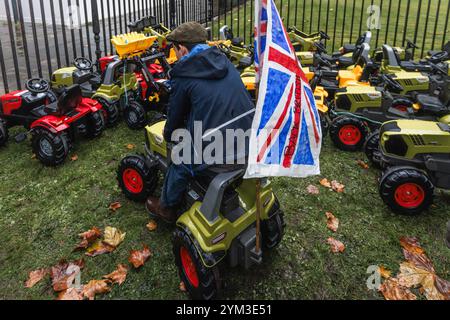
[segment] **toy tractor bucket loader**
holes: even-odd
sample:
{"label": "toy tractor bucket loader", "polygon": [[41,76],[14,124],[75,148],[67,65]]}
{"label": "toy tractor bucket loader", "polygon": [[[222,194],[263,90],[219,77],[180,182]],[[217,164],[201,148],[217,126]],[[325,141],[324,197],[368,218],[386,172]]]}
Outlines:
{"label": "toy tractor bucket loader", "polygon": [[140,56],[153,45],[157,38],[156,36],[148,37],[141,33],[134,32],[126,34],[114,36],[111,40],[112,43],[115,47],[120,59],[131,58],[135,56]]}

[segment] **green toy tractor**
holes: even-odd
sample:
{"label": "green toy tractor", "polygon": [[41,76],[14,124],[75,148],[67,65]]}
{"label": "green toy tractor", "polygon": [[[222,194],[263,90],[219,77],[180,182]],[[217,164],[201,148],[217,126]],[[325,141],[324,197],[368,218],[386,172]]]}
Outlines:
{"label": "green toy tractor", "polygon": [[[344,151],[360,151],[369,137],[370,132],[375,132],[384,123],[388,121],[402,119],[413,119],[429,121],[437,121],[446,123],[450,117],[450,109],[434,106],[431,99],[421,98],[422,104],[411,103],[411,99],[398,95],[405,90],[393,76],[381,75],[381,77],[384,87],[364,86],[350,86],[336,93],[335,104],[332,108],[331,112],[333,119],[330,128],[330,135],[335,146]],[[420,98],[420,94],[416,96]]]}
{"label": "green toy tractor", "polygon": [[450,190],[450,118],[447,123],[439,122],[402,120],[387,122],[380,129],[380,152],[379,159],[381,167],[386,168],[380,181],[380,196],[389,208],[397,213],[409,215],[416,215],[430,208],[433,202],[433,197],[435,188]]}
{"label": "green toy tractor", "polygon": [[[214,299],[218,297],[221,286],[219,268],[228,264],[231,268],[240,266],[246,269],[262,263],[263,251],[256,252],[256,180],[242,180],[246,170],[236,168],[236,171],[228,172],[218,169],[215,177],[211,179],[196,179],[191,183],[185,196],[185,205],[180,214],[173,237],[173,252],[181,280],[185,283],[187,291],[193,299]],[[126,197],[133,201],[144,202],[157,188],[159,171],[164,173],[170,164],[172,146],[165,142],[163,136],[165,121],[160,121],[146,128],[146,141],[145,154],[126,157],[121,163],[118,172],[119,185]],[[285,227],[283,213],[269,181],[264,181],[262,185],[261,200],[262,205],[261,240],[264,250],[273,249],[282,241]]]}

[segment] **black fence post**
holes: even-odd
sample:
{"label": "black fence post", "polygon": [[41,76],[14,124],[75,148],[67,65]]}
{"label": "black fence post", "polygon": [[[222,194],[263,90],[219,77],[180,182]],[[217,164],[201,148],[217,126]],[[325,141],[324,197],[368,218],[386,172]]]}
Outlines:
{"label": "black fence post", "polygon": [[170,29],[174,29],[176,26],[176,21],[175,23],[176,17],[176,5],[175,0],[169,0],[170,22]]}
{"label": "black fence post", "polygon": [[101,49],[100,40],[100,23],[99,19],[98,12],[97,0],[93,0],[92,3],[92,22],[93,28],[94,38],[96,49],[96,56],[97,62],[96,62],[98,70],[100,69],[99,62],[102,53]]}

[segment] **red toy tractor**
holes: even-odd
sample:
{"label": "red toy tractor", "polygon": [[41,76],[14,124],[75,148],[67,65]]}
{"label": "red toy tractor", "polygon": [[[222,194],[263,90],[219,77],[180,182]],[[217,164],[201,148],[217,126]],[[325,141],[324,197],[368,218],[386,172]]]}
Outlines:
{"label": "red toy tractor", "polygon": [[[32,79],[26,82],[26,90],[12,92],[0,97],[0,146],[4,146],[8,139],[8,128],[15,126],[23,126],[31,133],[33,154],[46,166],[57,166],[64,162],[73,144],[79,137],[94,138],[100,136],[105,126],[105,114],[100,104],[88,98],[83,98],[79,85],[72,86],[64,90],[58,100],[50,90],[50,84],[44,79]],[[17,136],[16,141],[26,140],[27,134]]]}

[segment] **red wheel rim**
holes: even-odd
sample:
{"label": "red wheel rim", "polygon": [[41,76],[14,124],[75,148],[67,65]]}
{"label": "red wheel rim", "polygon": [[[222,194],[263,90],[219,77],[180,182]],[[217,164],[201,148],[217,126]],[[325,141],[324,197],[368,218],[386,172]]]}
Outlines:
{"label": "red wheel rim", "polygon": [[396,109],[402,112],[406,112],[408,111],[408,107],[405,105],[396,105],[395,108]]}
{"label": "red wheel rim", "polygon": [[405,208],[411,209],[419,207],[425,199],[425,194],[424,190],[420,185],[413,183],[407,183],[399,186],[396,190],[395,195],[395,199],[397,203],[401,206]]}
{"label": "red wheel rim", "polygon": [[352,146],[356,145],[361,141],[362,137],[362,136],[361,132],[359,128],[353,125],[345,125],[340,129],[339,133],[339,137],[341,142],[346,145]]}
{"label": "red wheel rim", "polygon": [[184,273],[190,283],[194,288],[198,288],[199,284],[199,280],[197,272],[196,267],[188,250],[184,247],[183,246],[180,250],[181,261],[182,263]]}
{"label": "red wheel rim", "polygon": [[141,193],[144,187],[143,179],[142,178],[138,171],[134,169],[128,169],[124,171],[123,176],[124,185],[127,190],[131,192],[136,194]]}

